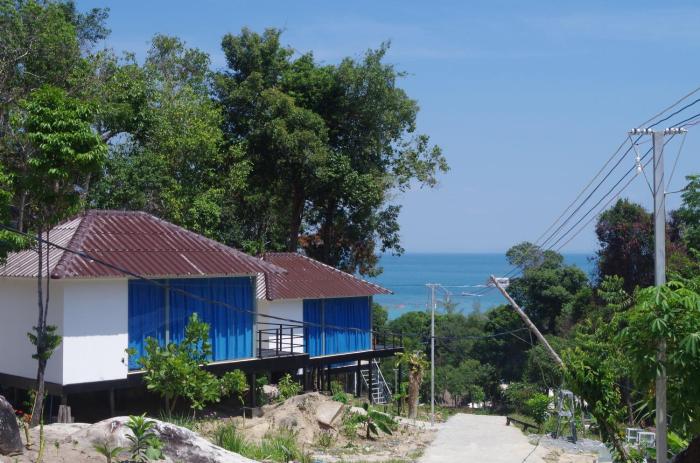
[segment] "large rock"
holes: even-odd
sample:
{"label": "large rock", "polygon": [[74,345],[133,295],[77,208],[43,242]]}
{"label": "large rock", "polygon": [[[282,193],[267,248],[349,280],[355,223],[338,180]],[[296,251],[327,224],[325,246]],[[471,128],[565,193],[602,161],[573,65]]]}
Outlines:
{"label": "large rock", "polygon": [[316,412],[316,417],[318,422],[323,425],[327,427],[333,427],[333,423],[340,414],[343,407],[342,403],[334,401],[330,401],[326,402],[321,402],[318,406]]}
{"label": "large rock", "polygon": [[0,395],[0,455],[17,455],[23,453],[23,446],[20,434],[20,430],[16,418],[14,409],[4,397]]}
{"label": "large rock", "polygon": [[[163,451],[167,462],[212,463],[255,463],[254,461],[232,452],[226,450],[213,444],[190,430],[157,420],[151,420],[156,423],[153,430],[159,437],[164,444]],[[128,448],[130,443],[126,436],[131,433],[126,425],[129,417],[115,417],[96,423],[71,435],[70,440],[80,442],[87,442],[92,445],[107,442],[112,446],[116,446]]]}

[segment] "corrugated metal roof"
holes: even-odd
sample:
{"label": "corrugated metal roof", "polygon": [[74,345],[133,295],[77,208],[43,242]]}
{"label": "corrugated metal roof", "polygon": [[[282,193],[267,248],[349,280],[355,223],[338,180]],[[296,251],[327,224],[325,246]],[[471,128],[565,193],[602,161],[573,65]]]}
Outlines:
{"label": "corrugated metal roof", "polygon": [[[38,253],[33,249],[29,249],[9,254],[4,265],[0,267],[0,276],[15,277],[36,277],[38,270]],[[44,235],[44,239],[63,247],[67,248],[83,219],[83,217],[79,216],[56,226],[48,233]],[[52,246],[49,249],[49,261],[48,266],[45,264],[46,260],[45,254],[42,258],[44,262],[42,274],[45,275],[54,270],[57,264],[63,255],[64,251]]]}
{"label": "corrugated metal roof", "polygon": [[[197,276],[226,276],[248,274],[285,272],[283,269],[143,212],[90,210],[80,216],[52,230],[49,235],[51,241],[141,276],[154,277]],[[57,251],[51,255],[50,269],[52,278],[78,278],[123,277],[124,273],[95,261],[70,252]],[[37,254],[33,250],[10,254],[5,266],[0,269],[0,276],[29,277],[37,275]]]}
{"label": "corrugated metal roof", "polygon": [[366,281],[310,258],[296,253],[268,253],[263,256],[264,260],[284,269],[286,273],[266,273],[267,300],[281,299],[298,299],[369,296],[379,294],[392,294],[389,290],[375,284]]}

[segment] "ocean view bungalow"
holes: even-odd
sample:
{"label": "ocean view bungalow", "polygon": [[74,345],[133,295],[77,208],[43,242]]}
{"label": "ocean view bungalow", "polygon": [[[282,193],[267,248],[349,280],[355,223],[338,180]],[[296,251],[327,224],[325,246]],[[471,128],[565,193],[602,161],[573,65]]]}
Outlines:
{"label": "ocean view bungalow", "polygon": [[[49,361],[46,376],[48,393],[66,401],[69,396],[108,390],[113,405],[115,391],[143,387],[138,359],[144,352],[146,338],[152,337],[163,343],[181,341],[188,318],[194,313],[209,324],[213,355],[207,368],[218,374],[237,368],[249,374],[254,384],[255,374],[294,372],[307,389],[329,388],[331,372],[350,371],[355,374],[356,391],[362,376],[368,391],[377,389],[377,375],[373,378],[372,360],[401,351],[399,338],[387,336],[381,338],[371,333],[372,295],[390,293],[383,288],[296,253],[271,253],[257,258],[143,212],[90,210],[55,227],[47,235],[49,241],[74,252],[52,247],[42,273],[51,277],[49,324],[55,325],[63,341]],[[0,344],[4,353],[0,357],[0,384],[3,388],[33,389],[37,362],[31,357],[35,349],[26,335],[36,323],[38,255],[33,249],[10,254],[0,270]]]}

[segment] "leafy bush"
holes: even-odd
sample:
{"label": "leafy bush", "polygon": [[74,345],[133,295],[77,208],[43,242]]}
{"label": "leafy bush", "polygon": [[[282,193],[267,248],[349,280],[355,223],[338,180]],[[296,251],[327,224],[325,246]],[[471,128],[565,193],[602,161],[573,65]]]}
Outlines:
{"label": "leafy bush", "polygon": [[516,412],[517,413],[527,414],[527,410],[526,401],[535,395],[539,393],[537,386],[533,384],[520,382],[512,382],[504,392],[505,405],[508,413]]}
{"label": "leafy bush", "polygon": [[280,380],[278,384],[279,394],[278,400],[282,402],[300,393],[302,389],[301,385],[293,379],[289,373],[287,373]]}
{"label": "leafy bush", "polygon": [[370,439],[372,435],[378,436],[380,431],[386,434],[391,435],[398,426],[396,422],[392,416],[386,413],[380,411],[372,407],[367,403],[364,403],[363,406],[365,414],[356,413],[354,419],[353,419],[355,423],[364,425],[366,438]]}
{"label": "leafy bush", "polygon": [[245,394],[249,389],[246,376],[241,370],[236,369],[225,373],[221,379],[221,384],[222,394],[224,394],[236,397],[241,404],[244,404],[244,398]]}
{"label": "leafy bush", "polygon": [[348,394],[346,394],[342,385],[339,381],[332,381],[331,384],[332,399],[347,405],[349,402],[349,398]]}
{"label": "leafy bush", "polygon": [[[212,351],[209,335],[209,325],[199,320],[197,314],[192,314],[186,327],[183,341],[177,344],[171,342],[163,348],[155,338],[146,338],[146,355],[138,360],[145,372],[144,379],[148,389],[157,392],[165,398],[167,413],[172,416],[175,411],[179,400],[184,399],[193,411],[202,410],[207,404],[220,401],[221,397],[233,393],[242,402],[244,393],[248,390],[245,374],[238,370],[227,372],[221,379],[201,367],[207,364]],[[128,354],[134,355],[133,349]]]}
{"label": "leafy bush", "polygon": [[131,453],[130,461],[140,463],[150,462],[150,461],[163,459],[162,447],[163,445],[160,439],[153,431],[153,427],[155,426],[155,422],[151,420],[147,420],[143,414],[139,416],[130,416],[126,425],[131,431],[133,435],[127,435],[127,438],[130,442],[129,452]]}
{"label": "leafy bush", "polygon": [[527,415],[534,419],[539,428],[547,420],[548,410],[550,403],[550,398],[546,395],[541,393],[537,393],[525,402],[525,411]]}

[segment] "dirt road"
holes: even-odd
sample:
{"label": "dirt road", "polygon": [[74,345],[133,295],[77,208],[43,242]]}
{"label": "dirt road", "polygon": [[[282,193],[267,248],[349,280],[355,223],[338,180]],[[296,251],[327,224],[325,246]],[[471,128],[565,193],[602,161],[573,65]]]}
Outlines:
{"label": "dirt road", "polygon": [[438,463],[453,462],[476,463],[521,463],[527,457],[526,463],[544,463],[533,445],[529,443],[527,437],[517,428],[513,426],[506,426],[506,417],[464,414],[457,414],[449,419],[446,423],[441,424],[436,438],[426,450],[419,463]]}

